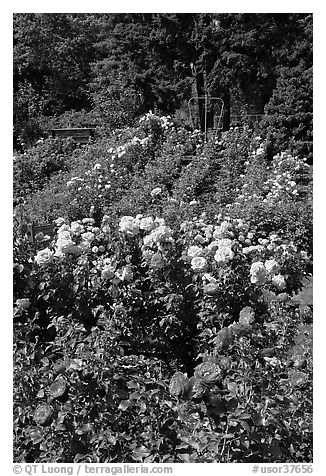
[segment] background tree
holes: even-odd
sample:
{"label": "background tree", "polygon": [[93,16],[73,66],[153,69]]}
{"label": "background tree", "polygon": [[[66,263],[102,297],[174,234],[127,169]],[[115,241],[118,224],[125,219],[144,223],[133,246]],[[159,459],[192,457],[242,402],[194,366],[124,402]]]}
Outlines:
{"label": "background tree", "polygon": [[262,125],[270,142],[271,150],[271,155],[280,150],[289,150],[294,154],[305,156],[312,162],[313,101],[312,93],[313,89],[313,57],[312,53],[313,35],[313,15],[293,15],[293,24],[283,42],[283,47],[278,49],[276,53],[277,62],[276,71],[277,80],[269,101],[265,107],[266,116]]}
{"label": "background tree", "polygon": [[[92,61],[96,60],[98,54],[96,46],[99,22],[97,15],[81,14],[25,14],[14,14],[14,56],[13,60],[14,72],[14,106],[16,113],[15,117],[19,119],[16,123],[16,141],[20,133],[29,135],[30,124],[36,121],[42,115],[57,115],[71,109],[91,108],[87,92],[91,69],[90,65]],[[22,114],[16,115],[21,108],[29,110],[29,114],[23,118]],[[40,107],[40,98],[42,98],[42,106]]]}
{"label": "background tree", "polygon": [[[59,116],[73,110],[89,112],[97,124],[112,128],[131,123],[137,116],[151,109],[167,114],[176,114],[187,123],[187,101],[193,96],[215,96],[223,98],[225,109],[223,129],[229,129],[231,113],[263,114],[268,112],[269,122],[264,126],[275,145],[292,147],[297,141],[311,142],[312,118],[312,14],[273,14],[249,13],[245,14],[179,13],[134,13],[130,14],[14,14],[14,84],[15,134],[27,142],[35,140],[40,132],[39,117]],[[198,103],[201,129],[204,125],[203,103]],[[213,110],[208,114],[208,127],[213,126]],[[293,119],[287,119],[295,114],[297,122],[293,139]],[[276,128],[277,141],[270,133],[270,127]]]}

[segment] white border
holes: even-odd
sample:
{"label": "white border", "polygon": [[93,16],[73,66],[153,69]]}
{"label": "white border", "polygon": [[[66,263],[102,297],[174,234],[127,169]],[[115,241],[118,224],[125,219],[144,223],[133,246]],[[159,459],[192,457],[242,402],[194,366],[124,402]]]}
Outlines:
{"label": "white border", "polygon": [[[43,1],[14,1],[1,6],[0,18],[1,50],[1,159],[1,216],[5,232],[1,232],[1,244],[5,265],[1,275],[2,319],[1,346],[1,375],[2,386],[1,393],[2,423],[1,439],[2,461],[5,465],[4,474],[12,474],[12,418],[11,414],[12,404],[12,283],[11,279],[12,233],[12,92],[12,14],[16,12],[86,13],[95,12],[161,12],[182,13],[186,12],[271,13],[285,13],[290,12],[314,14],[314,236],[315,257],[314,276],[314,397],[314,475],[321,475],[325,473],[323,466],[324,457],[325,409],[325,374],[322,349],[325,345],[325,320],[322,297],[325,292],[325,226],[325,164],[326,160],[323,141],[326,126],[325,115],[326,110],[325,97],[326,82],[325,65],[326,25],[325,10],[321,2],[285,1],[274,0],[273,2],[239,1],[192,2],[167,0],[163,2],[128,2],[121,0],[117,3],[100,1],[84,2],[58,0],[50,4]],[[223,465],[219,468],[211,465],[205,465],[205,471],[209,473],[219,471],[223,474],[251,474],[251,465]],[[204,469],[195,465],[178,465],[173,474]]]}

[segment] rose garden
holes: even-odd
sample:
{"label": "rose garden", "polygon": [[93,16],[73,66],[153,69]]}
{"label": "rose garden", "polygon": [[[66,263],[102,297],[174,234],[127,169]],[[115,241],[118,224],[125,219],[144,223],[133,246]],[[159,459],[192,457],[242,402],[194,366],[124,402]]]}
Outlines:
{"label": "rose garden", "polygon": [[[264,137],[246,127],[208,135],[207,141],[199,130],[192,132],[175,124],[170,118],[149,112],[131,127],[120,128],[81,147],[71,139],[42,139],[27,151],[15,153],[14,163],[14,416],[15,462],[178,462],[312,462],[312,303],[306,290],[312,271],[312,170],[306,159],[281,150],[271,157]],[[31,239],[30,224],[54,223],[52,236],[39,232]]]}

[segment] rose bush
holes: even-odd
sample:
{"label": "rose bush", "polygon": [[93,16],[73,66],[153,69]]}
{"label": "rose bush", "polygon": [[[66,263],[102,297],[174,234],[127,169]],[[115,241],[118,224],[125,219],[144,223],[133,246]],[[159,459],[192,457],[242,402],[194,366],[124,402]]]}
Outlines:
{"label": "rose bush", "polygon": [[[216,137],[209,135],[206,144],[201,134],[175,127],[169,119],[149,113],[133,128],[118,130],[72,153],[69,168],[52,177],[45,188],[15,205],[14,264],[15,396],[15,460],[21,462],[226,462],[230,461],[311,462],[311,304],[303,305],[296,296],[311,268],[311,173],[304,160],[284,153],[269,159],[263,138],[235,129]],[[55,227],[53,238],[39,235],[34,244],[28,235],[30,220],[40,224],[53,220]]]}

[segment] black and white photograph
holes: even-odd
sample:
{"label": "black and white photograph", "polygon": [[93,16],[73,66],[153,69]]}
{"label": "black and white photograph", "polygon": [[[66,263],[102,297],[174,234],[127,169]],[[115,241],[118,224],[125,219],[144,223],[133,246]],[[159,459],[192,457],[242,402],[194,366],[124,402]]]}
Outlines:
{"label": "black and white photograph", "polygon": [[15,474],[78,474],[177,473],[180,463],[218,463],[225,475],[230,465],[248,463],[242,474],[313,472],[313,30],[315,15],[307,2],[307,12],[265,12],[214,12],[214,6],[203,12],[92,12],[64,12],[41,13],[30,10],[12,13],[12,120],[13,278],[12,461]]}

